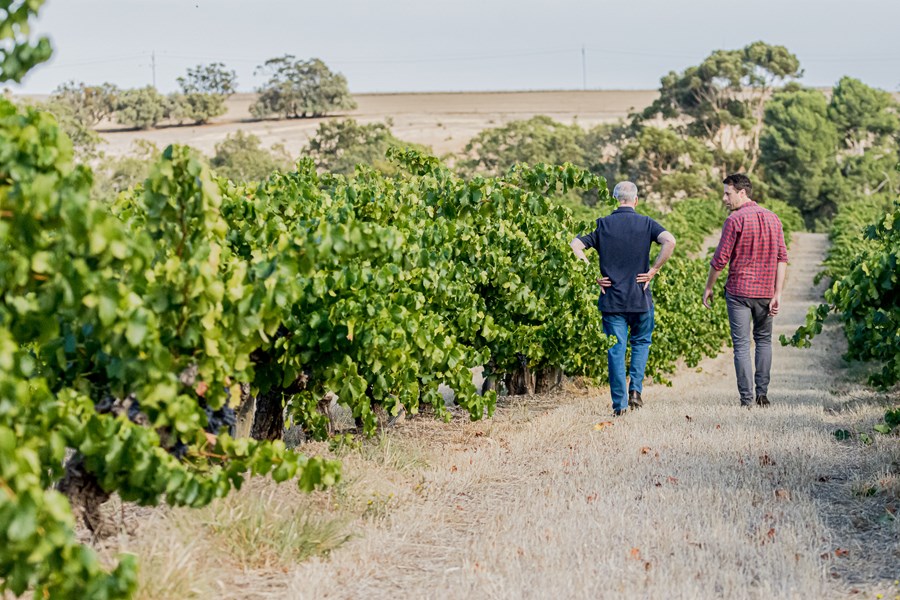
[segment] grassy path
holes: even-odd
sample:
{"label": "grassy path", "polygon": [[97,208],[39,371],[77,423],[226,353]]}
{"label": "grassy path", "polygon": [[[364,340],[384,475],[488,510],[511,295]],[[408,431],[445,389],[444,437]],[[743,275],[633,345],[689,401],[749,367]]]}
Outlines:
{"label": "grassy path", "polygon": [[[740,409],[729,352],[675,377],[673,387],[651,386],[645,390],[645,408],[611,423],[608,395],[572,390],[557,397],[507,400],[491,422],[443,424],[417,418],[381,439],[342,453],[348,479],[336,490],[309,498],[262,483],[228,501],[234,507],[263,504],[262,512],[275,518],[274,540],[294,515],[314,510],[356,534],[326,557],[299,561],[275,559],[254,568],[229,568],[227,559],[192,568],[218,581],[206,582],[221,598],[770,598],[893,597],[900,593],[900,528],[887,510],[900,504],[900,454],[896,440],[877,439],[873,446],[834,438],[835,428],[871,427],[884,410],[843,383],[840,330],[833,325],[806,351],[775,346],[769,409]],[[792,332],[822,292],[812,284],[828,242],[823,235],[797,234],[793,245],[783,314],[776,319],[775,334]],[[169,530],[218,547],[239,546],[234,535],[209,539],[209,530],[193,525]]]}

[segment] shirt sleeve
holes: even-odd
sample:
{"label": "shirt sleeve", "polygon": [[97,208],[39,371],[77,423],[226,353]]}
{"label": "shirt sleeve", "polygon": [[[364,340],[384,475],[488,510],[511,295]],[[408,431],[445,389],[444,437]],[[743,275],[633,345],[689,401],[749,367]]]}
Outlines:
{"label": "shirt sleeve", "polygon": [[736,219],[731,218],[727,218],[724,224],[720,240],[710,264],[712,268],[718,271],[723,270],[728,264],[736,244],[738,232],[739,233]]}
{"label": "shirt sleeve", "polygon": [[586,248],[593,248],[599,252],[599,235],[598,230],[596,227],[595,230],[585,235],[580,236],[576,237],[584,244]]}
{"label": "shirt sleeve", "polygon": [[652,241],[658,243],[658,236],[667,231],[665,228],[653,219],[651,217],[650,222],[650,229],[651,237]]}
{"label": "shirt sleeve", "polygon": [[788,263],[788,258],[786,246],[784,239],[783,228],[779,221],[778,230],[778,243],[777,258],[777,262]]}

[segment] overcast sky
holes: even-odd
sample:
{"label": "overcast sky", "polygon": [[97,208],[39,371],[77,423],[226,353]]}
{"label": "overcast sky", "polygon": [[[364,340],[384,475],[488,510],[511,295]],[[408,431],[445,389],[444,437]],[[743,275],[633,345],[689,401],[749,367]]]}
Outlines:
{"label": "overcast sky", "polygon": [[895,92],[900,88],[900,0],[592,0],[397,0],[390,2],[366,0],[46,0],[36,29],[50,36],[55,50],[52,61],[34,70],[18,91],[45,94],[67,79],[95,84],[107,81],[126,88],[152,84],[155,70],[156,86],[165,93],[177,88],[176,78],[196,64],[220,61],[237,72],[239,90],[250,91],[262,81],[252,71],[268,58],[289,54],[302,58],[318,57],[347,77],[351,92],[581,89],[585,82],[588,89],[656,89],[662,74],[697,64],[713,50],[739,48],[755,40],[784,45],[801,59],[806,85],[831,86],[843,75],[853,75],[868,84]]}

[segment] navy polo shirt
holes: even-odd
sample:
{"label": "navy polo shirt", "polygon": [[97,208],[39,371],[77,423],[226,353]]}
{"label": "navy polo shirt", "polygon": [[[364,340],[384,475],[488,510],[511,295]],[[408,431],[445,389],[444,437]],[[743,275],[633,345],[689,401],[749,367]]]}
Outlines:
{"label": "navy polo shirt", "polygon": [[588,248],[593,248],[598,251],[601,274],[611,280],[612,284],[599,299],[599,309],[603,312],[627,312],[642,313],[651,310],[653,303],[650,287],[644,292],[643,285],[636,281],[637,274],[649,272],[650,262],[649,256],[651,244],[666,230],[650,217],[638,214],[632,207],[622,206],[606,217],[597,219],[595,231],[577,238]]}

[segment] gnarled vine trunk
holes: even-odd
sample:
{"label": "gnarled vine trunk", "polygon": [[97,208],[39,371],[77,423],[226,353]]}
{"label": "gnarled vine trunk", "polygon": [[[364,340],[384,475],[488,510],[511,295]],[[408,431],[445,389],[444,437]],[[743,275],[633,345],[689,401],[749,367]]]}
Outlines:
{"label": "gnarled vine trunk", "polygon": [[246,383],[241,383],[241,402],[236,411],[235,420],[235,438],[244,438],[251,437],[252,428],[255,419],[256,403],[256,398],[250,394],[250,385]]}
{"label": "gnarled vine trunk", "polygon": [[562,384],[564,374],[561,367],[551,367],[537,372],[535,376],[535,394],[544,394],[549,393],[559,388]]}
{"label": "gnarled vine trunk", "polygon": [[75,519],[80,521],[95,535],[99,537],[108,537],[115,534],[118,528],[114,520],[102,513],[101,506],[112,496],[101,488],[95,476],[86,470],[83,455],[75,453],[68,460],[65,465],[65,475],[56,485],[57,490],[68,498]]}
{"label": "gnarled vine trunk", "polygon": [[505,376],[505,381],[509,396],[531,394],[535,394],[535,379],[528,365],[524,365]]}
{"label": "gnarled vine trunk", "polygon": [[258,440],[275,440],[282,439],[284,434],[284,390],[279,387],[274,387],[257,396],[255,416],[251,430],[251,437]]}

